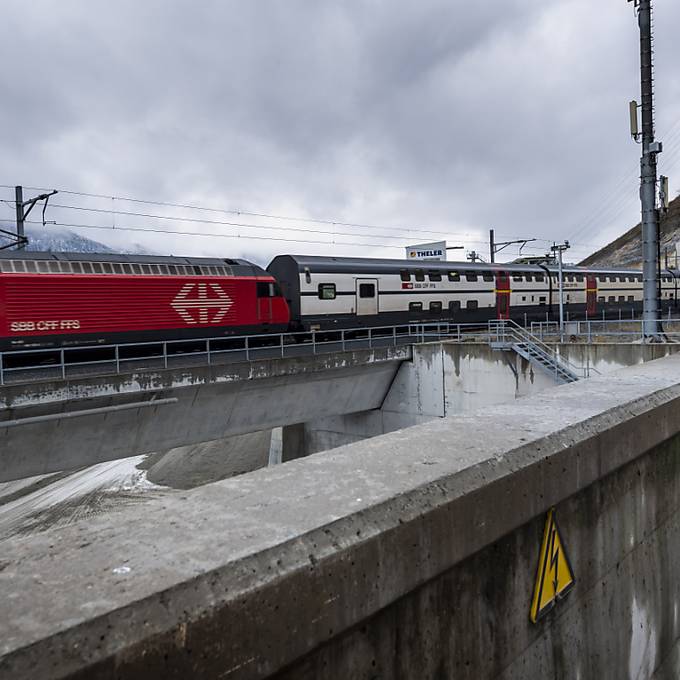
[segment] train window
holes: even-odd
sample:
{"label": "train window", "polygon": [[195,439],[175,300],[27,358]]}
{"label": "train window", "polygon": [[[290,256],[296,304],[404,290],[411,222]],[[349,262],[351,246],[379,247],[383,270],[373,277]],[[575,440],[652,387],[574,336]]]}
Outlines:
{"label": "train window", "polygon": [[535,280],[538,282],[543,282],[545,278],[544,275],[545,274],[539,273],[535,275]]}
{"label": "train window", "polygon": [[422,311],[423,307],[422,302],[410,302],[409,305],[409,312],[418,312]]}
{"label": "train window", "polygon": [[220,274],[219,273],[217,267],[213,266],[210,266],[210,272],[211,274],[216,276]]}
{"label": "train window", "polygon": [[140,275],[142,272],[141,266],[138,264],[134,264],[134,262],[131,266],[132,270],[132,273],[136,275]]}
{"label": "train window", "polygon": [[598,296],[598,302],[603,303],[606,301],[605,298],[605,296]]}
{"label": "train window", "polygon": [[432,281],[441,281],[442,277],[441,272],[434,271],[430,271],[429,274],[429,280]]}
{"label": "train window", "polygon": [[579,282],[584,282],[584,275],[580,274],[578,275],[576,275],[576,281]]}
{"label": "train window", "polygon": [[83,272],[87,274],[91,274],[92,272],[92,264],[88,262],[82,262]]}
{"label": "train window", "polygon": [[170,275],[177,275],[177,266],[173,265],[168,265],[169,276]]}
{"label": "train window", "polygon": [[115,263],[111,266],[113,266],[113,272],[116,274],[121,274],[123,273],[123,269],[122,264],[118,263]]}
{"label": "train window", "polygon": [[102,269],[104,274],[111,274],[112,272],[112,267],[110,263],[102,263]]}
{"label": "train window", "polygon": [[403,269],[401,270],[400,271],[400,275],[401,281],[406,281],[406,282],[410,281],[411,275],[410,277],[410,272],[407,270]]}
{"label": "train window", "polygon": [[12,272],[13,270],[12,266],[12,262],[9,260],[4,260],[0,261],[0,272]]}
{"label": "train window", "polygon": [[38,261],[37,266],[38,264],[38,272],[42,273],[46,273],[48,270],[48,262],[44,261]]}
{"label": "train window", "polygon": [[633,295],[629,295],[628,298],[628,302],[633,302],[635,301],[635,297]]}
{"label": "train window", "polygon": [[49,261],[48,266],[50,273],[59,273],[59,262],[55,261]]}
{"label": "train window", "polygon": [[82,274],[82,266],[80,262],[72,262],[72,269],[73,273],[80,274]]}
{"label": "train window", "polygon": [[466,309],[469,310],[476,310],[478,307],[478,301],[476,300],[467,300],[466,305]]}
{"label": "train window", "polygon": [[24,262],[23,261],[15,260],[14,262],[13,260],[14,270],[16,272],[24,272],[25,270]]}
{"label": "train window", "polygon": [[336,297],[336,285],[333,283],[323,283],[318,285],[318,295],[319,299],[326,300],[334,300]]}
{"label": "train window", "polygon": [[71,269],[70,262],[62,261],[59,264],[61,273],[71,273]]}
{"label": "train window", "polygon": [[442,311],[442,302],[440,301],[431,301],[429,304],[429,311],[432,312],[437,313],[441,313]]}
{"label": "train window", "polygon": [[415,280],[418,281],[423,281],[425,280],[425,276],[424,271],[419,269],[415,271]]}
{"label": "train window", "polygon": [[28,272],[36,272],[37,270],[36,263],[33,261],[26,261],[25,264],[27,273]]}
{"label": "train window", "polygon": [[625,302],[626,298],[626,296],[622,295],[618,298],[619,303],[620,302]]}
{"label": "train window", "polygon": [[305,276],[305,280],[307,284],[310,284],[311,282],[311,275],[309,267],[305,267],[304,270]]}
{"label": "train window", "polygon": [[269,282],[258,281],[256,284],[257,298],[266,298],[271,297],[273,292]]}
{"label": "train window", "polygon": [[494,277],[493,273],[489,271],[482,272],[483,280],[487,282],[491,282],[494,281]]}
{"label": "train window", "polygon": [[142,264],[141,266],[143,275],[147,275],[151,273],[151,271],[150,266],[147,264]]}
{"label": "train window", "polygon": [[635,277],[631,276],[627,279],[629,283],[634,283],[635,281]]}
{"label": "train window", "polygon": [[608,301],[610,302],[614,302],[616,301],[616,297],[614,296],[609,296]]}
{"label": "train window", "polygon": [[467,281],[477,281],[478,277],[476,273],[472,272],[466,272],[465,275]]}
{"label": "train window", "polygon": [[371,298],[375,297],[375,284],[369,283],[360,283],[359,288],[359,298]]}
{"label": "train window", "polygon": [[544,305],[546,302],[546,297],[544,296],[539,296],[539,305]]}
{"label": "train window", "polygon": [[273,285],[273,295],[276,297],[283,297],[283,293],[278,283],[275,282]]}
{"label": "train window", "polygon": [[460,281],[460,273],[458,272],[448,272],[448,280],[452,282],[456,282]]}
{"label": "train window", "polygon": [[516,282],[522,282],[523,280],[523,276],[520,274],[514,274],[513,277],[513,281]]}
{"label": "train window", "polygon": [[450,312],[455,312],[460,311],[461,307],[461,303],[459,300],[449,301],[448,307]]}
{"label": "train window", "polygon": [[126,274],[132,274],[132,268],[130,264],[126,263],[125,263],[121,266],[123,266],[123,272]]}
{"label": "train window", "polygon": [[531,282],[533,279],[532,274],[528,273],[525,275],[527,283],[528,282]]}
{"label": "train window", "polygon": [[526,300],[526,296],[522,296],[522,301],[525,302]]}
{"label": "train window", "polygon": [[94,273],[100,274],[103,272],[102,265],[101,263],[95,262],[96,263],[92,263]]}

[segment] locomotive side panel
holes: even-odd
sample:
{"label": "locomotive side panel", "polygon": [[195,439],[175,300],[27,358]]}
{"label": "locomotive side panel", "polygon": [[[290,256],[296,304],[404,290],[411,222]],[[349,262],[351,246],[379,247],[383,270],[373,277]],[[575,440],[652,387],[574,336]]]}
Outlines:
{"label": "locomotive side panel", "polygon": [[0,277],[0,338],[5,338],[4,344],[16,347],[23,344],[37,347],[39,338],[50,338],[48,345],[59,344],[58,338],[64,338],[64,344],[70,344],[79,336],[104,342],[146,340],[150,332],[165,338],[165,331],[173,331],[172,337],[194,337],[268,331],[271,327],[283,331],[288,325],[288,311],[283,299],[274,295],[274,280],[268,276],[259,278],[262,290],[258,290],[258,278],[235,277],[127,276],[107,275],[9,274]]}

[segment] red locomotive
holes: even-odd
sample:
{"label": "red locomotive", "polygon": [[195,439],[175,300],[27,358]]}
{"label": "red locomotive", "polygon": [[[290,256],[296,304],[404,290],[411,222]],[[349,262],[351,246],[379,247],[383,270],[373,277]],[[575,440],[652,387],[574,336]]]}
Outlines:
{"label": "red locomotive", "polygon": [[35,348],[199,338],[287,331],[289,324],[289,309],[276,280],[262,268],[243,260],[70,253],[15,252],[0,253],[0,351]]}

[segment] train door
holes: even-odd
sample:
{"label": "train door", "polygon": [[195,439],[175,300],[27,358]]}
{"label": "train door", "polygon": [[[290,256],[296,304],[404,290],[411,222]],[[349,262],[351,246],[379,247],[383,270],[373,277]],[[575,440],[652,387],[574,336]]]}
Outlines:
{"label": "train door", "polygon": [[260,281],[256,283],[257,289],[257,309],[259,322],[266,324],[272,322],[273,312],[272,307],[273,283]]}
{"label": "train door", "polygon": [[356,315],[378,315],[378,279],[356,279]]}
{"label": "train door", "polygon": [[593,275],[586,275],[586,311],[588,317],[597,315],[597,278]]}
{"label": "train door", "polygon": [[510,319],[510,295],[511,291],[510,284],[510,277],[508,272],[504,271],[498,271],[496,274],[496,297],[497,319]]}

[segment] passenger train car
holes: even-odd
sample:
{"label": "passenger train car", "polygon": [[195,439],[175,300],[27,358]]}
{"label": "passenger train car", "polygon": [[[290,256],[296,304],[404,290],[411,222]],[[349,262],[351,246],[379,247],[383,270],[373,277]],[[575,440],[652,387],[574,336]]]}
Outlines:
{"label": "passenger train car", "polygon": [[[280,255],[265,270],[245,260],[121,255],[113,254],[36,253],[0,251],[0,351],[43,348],[224,337],[285,332],[396,325],[425,321],[479,322],[494,318],[524,320],[556,318],[558,306],[558,276],[556,267],[503,264],[480,264]],[[589,270],[566,266],[563,279],[565,309],[572,318],[630,315],[642,308],[642,277],[639,271]],[[665,271],[661,279],[663,306],[677,305],[678,281],[674,272]]]}
{"label": "passenger train car", "polygon": [[[387,325],[421,321],[448,320],[458,322],[479,322],[494,318],[539,319],[553,318],[557,311],[559,286],[557,267],[503,264],[490,265],[455,262],[436,262],[281,255],[272,261],[267,270],[279,281],[291,311],[291,325],[298,330],[319,330],[346,327]],[[628,315],[642,309],[642,276],[639,271],[621,270],[588,270],[566,266],[563,271],[563,291],[565,308],[571,318],[601,317],[602,313],[617,316],[619,311]],[[667,271],[662,277],[662,300],[665,305],[677,303],[678,281],[674,273]]]}
{"label": "passenger train car", "polygon": [[288,307],[274,278],[262,268],[243,260],[141,256],[110,254],[7,252],[0,252],[0,350],[199,338],[286,331],[290,322]]}

